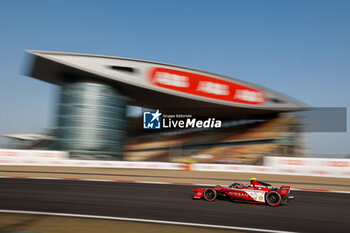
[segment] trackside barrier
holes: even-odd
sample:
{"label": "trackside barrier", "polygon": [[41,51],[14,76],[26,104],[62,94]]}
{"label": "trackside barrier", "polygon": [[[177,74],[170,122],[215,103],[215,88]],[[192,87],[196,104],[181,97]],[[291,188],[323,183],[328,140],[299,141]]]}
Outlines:
{"label": "trackside barrier", "polygon": [[339,159],[317,158],[312,158],[290,157],[279,157],[265,156],[264,159],[264,163],[265,165],[279,173],[297,174],[306,175],[322,176],[331,177],[350,177],[350,159]]}
{"label": "trackside barrier", "polygon": [[62,151],[57,151],[37,150],[18,150],[0,149],[0,159],[27,159],[31,160],[33,159],[37,160],[58,159],[68,159],[70,153]]}
{"label": "trackside barrier", "polygon": [[124,168],[147,169],[153,169],[176,170],[184,170],[185,165],[178,163],[154,162],[139,162],[117,161],[104,161],[82,160],[72,160],[74,159],[68,160],[69,159],[63,160],[30,160],[18,159],[14,160],[4,159],[0,158],[0,165],[24,166],[47,166],[70,167],[90,167],[113,168]]}
{"label": "trackside barrier", "polygon": [[306,176],[314,176],[333,177],[350,178],[350,159],[328,159],[308,158],[286,157],[265,157],[264,162],[264,166],[244,165],[218,164],[203,164],[199,163],[195,164],[159,162],[143,162],[121,161],[82,160],[68,159],[68,153],[59,151],[37,151],[15,150],[0,150],[0,165],[27,166],[48,166],[71,167],[92,167],[115,168],[155,169],[172,170],[208,171],[221,172],[233,172],[248,173],[271,174],[297,175]]}

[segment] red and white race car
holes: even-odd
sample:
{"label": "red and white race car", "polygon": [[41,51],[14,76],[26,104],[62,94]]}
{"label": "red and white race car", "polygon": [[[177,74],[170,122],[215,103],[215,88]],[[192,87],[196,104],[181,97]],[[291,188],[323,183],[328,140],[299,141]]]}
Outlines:
{"label": "red and white race car", "polygon": [[250,179],[250,184],[244,184],[234,183],[229,186],[222,186],[218,185],[213,187],[207,188],[193,189],[197,193],[192,197],[195,199],[199,199],[203,198],[208,201],[213,201],[217,198],[224,199],[229,199],[235,202],[257,203],[262,204],[267,204],[271,206],[276,206],[280,204],[287,204],[290,199],[294,199],[294,197],[290,195],[290,186],[282,186],[279,188],[273,188],[271,185],[261,181],[257,181],[254,177]]}

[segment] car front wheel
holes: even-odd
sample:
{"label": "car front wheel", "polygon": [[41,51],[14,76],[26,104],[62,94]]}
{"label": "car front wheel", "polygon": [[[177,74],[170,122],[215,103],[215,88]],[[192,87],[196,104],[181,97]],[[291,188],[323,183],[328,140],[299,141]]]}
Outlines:
{"label": "car front wheel", "polygon": [[213,201],[215,200],[217,196],[217,192],[213,189],[211,188],[207,188],[204,192],[204,199],[208,201]]}

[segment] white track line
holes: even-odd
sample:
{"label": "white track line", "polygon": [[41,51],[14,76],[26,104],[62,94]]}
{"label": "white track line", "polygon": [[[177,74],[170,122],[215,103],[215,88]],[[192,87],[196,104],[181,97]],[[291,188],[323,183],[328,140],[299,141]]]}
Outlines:
{"label": "white track line", "polygon": [[[175,183],[167,182],[147,181],[140,181],[122,180],[118,180],[98,179],[89,179],[69,178],[61,178],[41,177],[31,177],[11,176],[0,176],[0,178],[24,179],[36,179],[41,180],[39,179],[48,180],[58,180],[79,181],[86,181],[105,182],[109,182],[130,183],[136,183],[147,184],[178,185],[199,186],[214,186],[218,184],[204,184],[184,183]],[[350,194],[350,191],[327,190],[307,189],[305,189],[291,188],[292,191],[314,192],[333,193]]]}
{"label": "white track line", "polygon": [[8,210],[0,209],[0,213],[22,214],[43,215],[52,216],[69,217],[84,218],[99,219],[108,220],[129,221],[136,222],[153,223],[173,225],[189,226],[196,227],[203,227],[221,229],[235,230],[250,231],[261,232],[284,233],[295,233],[288,231],[283,231],[266,229],[250,228],[244,227],[228,226],[222,225],[202,224],[198,223],[180,222],[175,221],[155,220],[150,219],[132,218],[117,217],[109,216],[87,215],[80,214],[58,213],[46,212],[30,211]]}

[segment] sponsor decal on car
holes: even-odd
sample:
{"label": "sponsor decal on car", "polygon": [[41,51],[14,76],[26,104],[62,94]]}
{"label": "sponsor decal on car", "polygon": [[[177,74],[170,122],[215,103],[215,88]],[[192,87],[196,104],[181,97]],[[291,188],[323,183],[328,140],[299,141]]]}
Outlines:
{"label": "sponsor decal on car", "polygon": [[248,197],[250,196],[246,193],[242,192],[229,192],[230,195],[233,195],[241,197]]}
{"label": "sponsor decal on car", "polygon": [[264,196],[265,192],[261,191],[255,191],[251,190],[253,191],[246,191],[249,195],[250,196],[256,201],[264,201]]}

